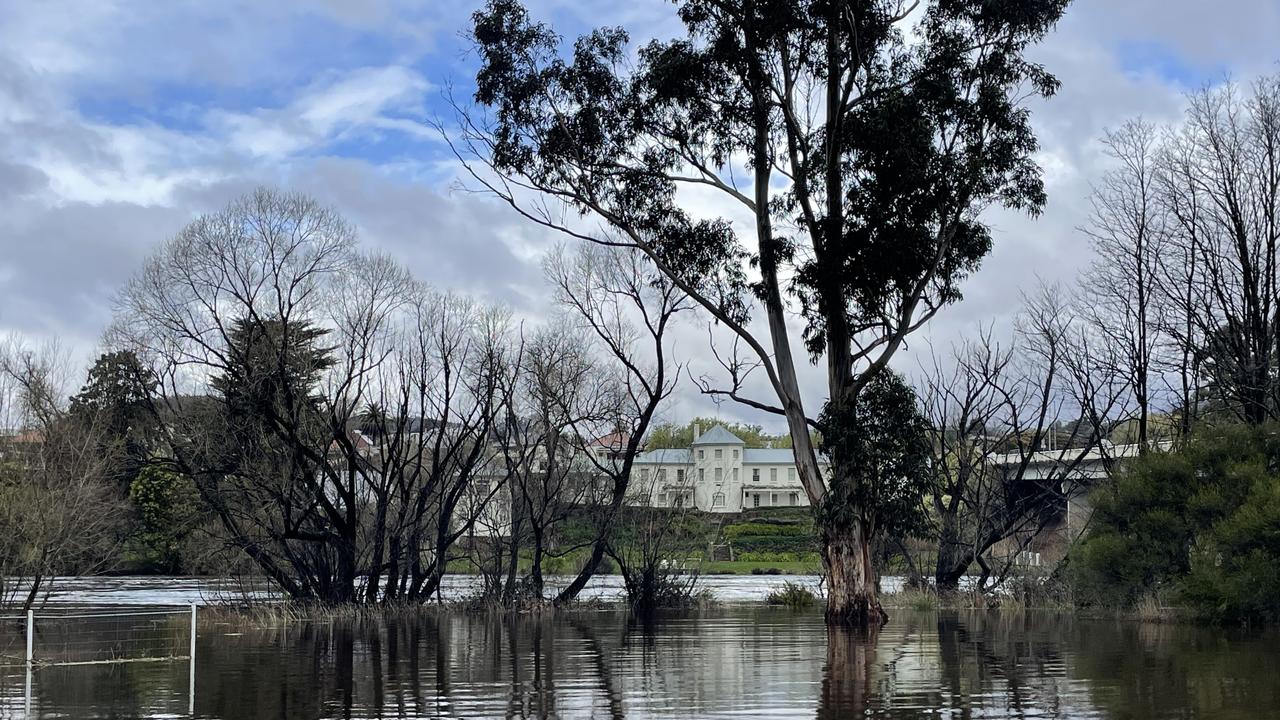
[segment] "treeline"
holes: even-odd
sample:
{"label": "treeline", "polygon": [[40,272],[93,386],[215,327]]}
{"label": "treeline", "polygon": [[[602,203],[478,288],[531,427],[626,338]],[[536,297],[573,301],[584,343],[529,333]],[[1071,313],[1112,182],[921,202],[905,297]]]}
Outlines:
{"label": "treeline", "polygon": [[1245,87],[1232,84],[1192,95],[1183,123],[1164,129],[1138,119],[1106,138],[1119,166],[1097,188],[1091,227],[1100,259],[1089,284],[1096,307],[1109,313],[1110,339],[1126,349],[1127,369],[1137,407],[1138,439],[1147,442],[1156,435],[1154,408],[1164,407],[1177,433],[1170,452],[1151,453],[1123,467],[1116,481],[1096,492],[1097,511],[1089,533],[1069,564],[1079,601],[1113,607],[1184,605],[1200,615],[1227,621],[1280,619],[1280,544],[1275,543],[1280,522],[1275,506],[1280,486],[1275,423],[1280,417],[1280,257],[1280,76],[1271,75]]}
{"label": "treeline", "polygon": [[[1114,167],[1094,185],[1091,217],[1085,228],[1097,258],[1077,285],[1043,288],[1028,296],[1011,340],[998,342],[986,331],[961,344],[950,356],[924,365],[919,391],[932,436],[934,486],[925,497],[927,522],[918,539],[885,540],[907,560],[918,583],[928,578],[942,591],[957,589],[964,574],[975,574],[979,591],[1002,587],[1050,528],[1065,542],[1065,563],[1051,562],[1050,576],[1079,603],[1112,607],[1179,604],[1220,620],[1275,619],[1280,613],[1273,573],[1280,549],[1268,541],[1279,525],[1268,500],[1277,487],[1271,439],[1280,411],[1280,267],[1280,76],[1269,76],[1247,87],[1230,84],[1191,95],[1183,122],[1166,128],[1136,119],[1103,138]],[[1071,518],[1069,506],[1096,504],[1096,514]],[[1062,526],[1074,520],[1089,527],[1080,537]]]}
{"label": "treeline", "polygon": [[[559,602],[573,599],[608,555],[621,563],[628,555],[614,540],[619,509],[633,492],[630,467],[659,404],[675,387],[667,333],[687,302],[671,284],[653,275],[633,252],[594,247],[552,253],[544,267],[562,312],[541,328],[515,322],[506,310],[426,288],[390,258],[360,252],[353,229],[333,211],[303,196],[260,190],[218,212],[200,217],[159,248],[120,293],[106,353],[96,362],[80,392],[68,400],[56,352],[12,343],[3,355],[3,407],[7,414],[0,526],[5,602],[37,603],[52,576],[133,566],[162,571],[244,572],[265,577],[294,600],[327,603],[421,602],[434,596],[449,568],[502,567],[485,594],[506,604],[543,596],[543,563],[570,553],[582,559],[572,582],[555,596]],[[573,507],[590,507],[590,532],[571,548],[552,543],[551,530]],[[618,439],[605,453],[590,442],[605,435]]]}

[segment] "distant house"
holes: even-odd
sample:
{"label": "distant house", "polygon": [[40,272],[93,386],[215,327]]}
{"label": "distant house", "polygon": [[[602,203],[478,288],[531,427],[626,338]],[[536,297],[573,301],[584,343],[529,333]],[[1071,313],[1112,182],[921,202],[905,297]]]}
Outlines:
{"label": "distant house", "polygon": [[[690,506],[703,511],[732,513],[754,508],[807,506],[809,501],[797,473],[791,449],[746,448],[744,441],[721,426],[715,426],[704,434],[696,433],[690,448],[652,449],[638,456],[633,465],[631,502],[658,507]],[[820,470],[825,477],[829,471],[825,459],[820,458]]]}

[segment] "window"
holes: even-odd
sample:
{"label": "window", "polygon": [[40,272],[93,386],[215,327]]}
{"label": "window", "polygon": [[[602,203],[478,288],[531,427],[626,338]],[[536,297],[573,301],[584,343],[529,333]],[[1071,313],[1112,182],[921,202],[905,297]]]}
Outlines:
{"label": "window", "polygon": [[723,450],[719,448],[718,448],[714,450],[714,455],[715,459],[721,459],[723,455]]}
{"label": "window", "polygon": [[753,493],[753,507],[759,507],[760,503],[761,493]]}
{"label": "window", "polygon": [[698,452],[698,459],[704,459],[705,455],[705,451],[703,449],[699,449]]}
{"label": "window", "polygon": [[774,468],[770,468],[770,479],[772,482],[776,482],[778,477],[778,471],[776,467]]}
{"label": "window", "polygon": [[752,481],[760,481],[760,472],[759,468],[752,468]]}
{"label": "window", "polygon": [[656,505],[659,507],[666,507],[666,493],[659,493],[656,497]]}
{"label": "window", "polygon": [[646,468],[641,470],[641,474],[640,476],[642,482],[647,482],[649,478],[650,473],[649,469]]}
{"label": "window", "polygon": [[732,468],[732,479],[736,484],[739,480],[739,471],[737,467]]}
{"label": "window", "polygon": [[703,481],[704,479],[704,469],[699,467],[698,472],[698,478],[699,482]]}
{"label": "window", "polygon": [[794,482],[796,478],[796,470],[793,466],[788,469],[788,481]]}
{"label": "window", "polygon": [[713,507],[723,507],[725,504],[725,495],[722,493],[715,493],[713,497],[712,503]]}
{"label": "window", "polygon": [[797,506],[799,504],[798,493],[789,493],[789,504],[793,506]]}
{"label": "window", "polygon": [[714,478],[717,483],[723,482],[723,469],[720,467],[715,467],[714,470]]}
{"label": "window", "polygon": [[660,482],[666,482],[666,469],[658,469],[656,478]]}
{"label": "window", "polygon": [[770,499],[770,505],[776,506],[779,504],[778,499],[778,493],[772,493]]}
{"label": "window", "polygon": [[734,448],[733,453],[733,458],[738,460],[739,456],[739,450]]}
{"label": "window", "polygon": [[679,508],[684,506],[684,502],[685,498],[682,493],[673,494],[673,506]]}
{"label": "window", "polygon": [[685,476],[685,469],[677,469],[676,473],[676,477],[678,482],[683,483]]}

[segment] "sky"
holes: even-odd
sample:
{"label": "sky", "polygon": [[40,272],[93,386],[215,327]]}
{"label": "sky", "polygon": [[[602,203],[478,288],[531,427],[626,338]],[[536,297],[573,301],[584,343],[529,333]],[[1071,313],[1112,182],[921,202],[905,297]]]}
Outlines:
{"label": "sky", "polygon": [[[0,0],[0,334],[13,333],[37,341],[55,338],[82,364],[92,359],[111,316],[113,295],[156,247],[193,219],[260,185],[301,190],[334,207],[357,226],[363,245],[390,254],[435,287],[470,294],[537,318],[550,310],[539,258],[560,240],[531,226],[493,201],[458,188],[459,169],[429,121],[448,116],[447,92],[466,97],[477,62],[463,36],[476,3],[466,0],[275,0],[271,2],[182,0]],[[895,363],[909,370],[925,346],[941,347],[987,323],[1007,328],[1023,294],[1040,282],[1070,284],[1092,258],[1080,228],[1087,219],[1089,186],[1108,166],[1098,138],[1139,114],[1157,124],[1177,121],[1187,92],[1209,85],[1280,71],[1280,0],[1076,0],[1056,30],[1031,52],[1063,82],[1057,97],[1032,105],[1050,202],[1038,219],[995,210],[986,217],[995,230],[995,250],[963,287],[964,300],[940,313]],[[596,25],[624,25],[636,41],[679,32],[673,5],[657,0],[593,3],[586,0],[533,0],[530,12],[570,36]],[[699,413],[778,426],[776,421],[727,404],[716,407],[687,381],[663,415],[672,420]],[[695,375],[705,360],[706,324],[694,318],[680,327]],[[820,368],[805,368],[803,381],[820,394]]]}

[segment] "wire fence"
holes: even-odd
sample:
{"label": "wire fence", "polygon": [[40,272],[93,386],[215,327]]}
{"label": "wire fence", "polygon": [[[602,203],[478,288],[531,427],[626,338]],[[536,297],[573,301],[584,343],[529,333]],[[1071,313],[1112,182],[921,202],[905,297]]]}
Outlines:
{"label": "wire fence", "polygon": [[26,616],[0,616],[0,667],[14,665],[20,665],[26,662],[25,640],[26,636]]}
{"label": "wire fence", "polygon": [[0,616],[0,665],[77,665],[187,659],[192,651],[193,607],[176,608],[151,608],[143,610],[34,613],[28,616]]}

